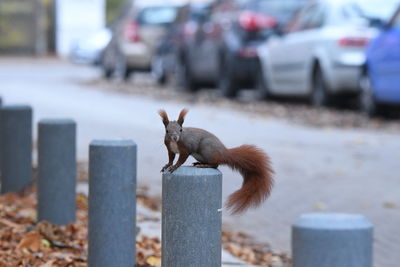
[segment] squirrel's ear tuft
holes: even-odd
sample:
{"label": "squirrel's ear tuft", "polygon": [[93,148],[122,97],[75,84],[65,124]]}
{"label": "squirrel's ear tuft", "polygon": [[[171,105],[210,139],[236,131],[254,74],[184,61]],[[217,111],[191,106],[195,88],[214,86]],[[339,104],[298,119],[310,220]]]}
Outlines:
{"label": "squirrel's ear tuft", "polygon": [[161,116],[163,124],[165,125],[166,128],[169,123],[169,119],[167,114],[165,110],[161,109],[158,112],[159,115]]}
{"label": "squirrel's ear tuft", "polygon": [[182,109],[182,111],[180,113],[177,121],[180,126],[182,126],[183,125],[184,119],[186,115],[188,112],[188,110],[186,109]]}

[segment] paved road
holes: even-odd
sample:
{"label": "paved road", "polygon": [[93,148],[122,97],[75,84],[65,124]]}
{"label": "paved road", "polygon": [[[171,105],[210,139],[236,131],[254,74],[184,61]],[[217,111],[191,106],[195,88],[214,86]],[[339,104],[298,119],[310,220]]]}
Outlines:
{"label": "paved road", "polygon": [[[163,143],[163,127],[156,111],[160,108],[165,108],[174,118],[183,106],[190,108],[185,125],[201,127],[211,131],[221,138],[229,148],[245,143],[256,144],[268,152],[272,158],[276,174],[276,185],[270,199],[259,209],[238,217],[224,215],[224,222],[235,230],[241,230],[253,235],[261,242],[270,242],[274,248],[290,250],[290,224],[302,213],[319,210],[341,212],[352,212],[365,214],[376,226],[375,239],[375,267],[398,267],[400,260],[400,177],[399,173],[400,141],[398,135],[377,131],[334,129],[322,129],[296,125],[269,117],[251,116],[233,110],[213,107],[206,104],[194,104],[151,99],[140,96],[129,96],[101,91],[81,84],[96,77],[97,73],[91,69],[70,65],[54,60],[12,59],[0,59],[0,94],[6,103],[30,103],[34,108],[34,119],[54,117],[72,117],[78,122],[78,131],[79,159],[87,160],[89,142],[93,139],[104,138],[133,138],[139,146],[139,182],[150,184],[154,193],[160,193],[161,187],[159,170],[168,158]],[[220,168],[224,174],[224,197],[240,187],[241,179],[239,175],[226,168]]]}

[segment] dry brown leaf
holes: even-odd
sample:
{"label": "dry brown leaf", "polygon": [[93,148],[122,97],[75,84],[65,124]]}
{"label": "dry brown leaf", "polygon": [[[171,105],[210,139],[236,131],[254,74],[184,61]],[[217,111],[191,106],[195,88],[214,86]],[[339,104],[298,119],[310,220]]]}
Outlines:
{"label": "dry brown leaf", "polygon": [[0,225],[9,226],[7,227],[16,228],[23,228],[23,226],[19,224],[17,224],[11,221],[4,218],[0,218]]}
{"label": "dry brown leaf", "polygon": [[53,267],[55,262],[57,261],[55,260],[49,260],[51,261],[47,261],[46,263],[40,265],[39,267]]}
{"label": "dry brown leaf", "polygon": [[25,235],[19,243],[16,249],[22,251],[25,249],[29,251],[34,252],[39,251],[41,244],[41,240],[42,238],[38,231],[31,231]]}
{"label": "dry brown leaf", "polygon": [[151,256],[147,258],[146,263],[147,263],[152,266],[157,266],[155,267],[161,266],[161,258],[152,256]]}

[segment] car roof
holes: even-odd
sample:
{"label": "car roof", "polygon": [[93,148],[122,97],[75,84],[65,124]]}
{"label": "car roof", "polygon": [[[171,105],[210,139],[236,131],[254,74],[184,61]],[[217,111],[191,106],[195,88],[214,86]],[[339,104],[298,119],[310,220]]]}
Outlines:
{"label": "car roof", "polygon": [[189,3],[209,3],[213,1],[211,0],[133,0],[132,3],[136,6],[144,7],[155,6],[169,6],[167,5],[176,6],[182,6]]}

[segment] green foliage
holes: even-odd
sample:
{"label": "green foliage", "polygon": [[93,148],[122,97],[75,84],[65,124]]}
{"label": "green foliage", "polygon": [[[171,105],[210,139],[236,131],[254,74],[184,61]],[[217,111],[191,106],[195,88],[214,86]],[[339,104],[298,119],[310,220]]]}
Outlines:
{"label": "green foliage", "polygon": [[106,0],[106,22],[108,26],[115,18],[118,13],[119,10],[124,2],[128,1],[126,0]]}

